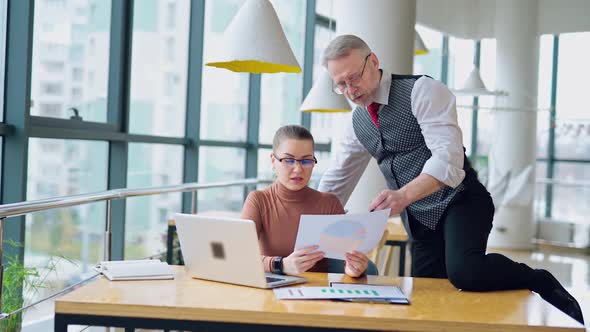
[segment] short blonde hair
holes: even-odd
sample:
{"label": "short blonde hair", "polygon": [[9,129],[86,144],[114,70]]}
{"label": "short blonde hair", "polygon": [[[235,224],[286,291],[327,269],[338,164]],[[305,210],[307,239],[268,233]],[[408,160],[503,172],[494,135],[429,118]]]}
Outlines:
{"label": "short blonde hair", "polygon": [[337,59],[347,55],[353,50],[358,50],[362,53],[367,55],[371,53],[371,50],[365,41],[358,37],[354,35],[341,35],[332,40],[325,49],[322,56],[321,62],[324,67],[328,67],[327,66],[328,61]]}

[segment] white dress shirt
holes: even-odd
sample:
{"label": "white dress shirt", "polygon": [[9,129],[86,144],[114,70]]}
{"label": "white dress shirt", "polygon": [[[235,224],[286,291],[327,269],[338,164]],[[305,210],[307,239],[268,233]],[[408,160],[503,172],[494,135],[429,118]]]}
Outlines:
{"label": "white dress shirt", "polygon": [[[411,95],[411,109],[421,129],[426,145],[433,155],[426,162],[421,172],[430,175],[446,185],[455,188],[463,181],[465,174],[463,169],[464,159],[464,152],[462,142],[462,134],[457,121],[456,104],[455,97],[445,85],[433,79],[424,76],[415,81]],[[357,138],[352,125],[352,116],[347,126],[345,136],[340,143],[339,152],[333,156],[331,167],[322,175],[318,190],[324,192],[330,192],[336,194],[344,206],[345,205],[370,160],[371,156]],[[381,104],[378,112],[384,111],[383,105],[388,105],[392,78],[389,72],[382,70],[382,77],[374,101]],[[364,106],[362,110],[367,111]]]}

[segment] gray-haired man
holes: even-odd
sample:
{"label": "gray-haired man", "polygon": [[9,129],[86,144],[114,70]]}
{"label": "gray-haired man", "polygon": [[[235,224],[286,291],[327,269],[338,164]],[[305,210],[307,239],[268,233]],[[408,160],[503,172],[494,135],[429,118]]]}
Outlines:
{"label": "gray-haired man", "polygon": [[394,75],[380,68],[378,58],[363,40],[353,35],[344,35],[336,38],[327,46],[322,61],[334,82],[334,91],[343,94],[357,105],[352,117],[352,123],[341,143],[341,153],[335,156],[335,164],[325,172],[318,189],[335,193],[345,204],[371,158],[375,158],[388,184],[389,190],[382,191],[368,206],[369,210],[391,208],[393,214],[401,213],[407,230],[412,239],[412,276],[447,278],[458,288],[469,291],[485,291],[527,288],[538,293],[546,300],[583,324],[582,312],[577,302],[547,270],[536,270],[498,254],[486,254],[487,241],[492,225],[494,207],[490,196],[466,158],[462,144],[462,134],[457,122],[455,97],[446,86],[426,76]]}

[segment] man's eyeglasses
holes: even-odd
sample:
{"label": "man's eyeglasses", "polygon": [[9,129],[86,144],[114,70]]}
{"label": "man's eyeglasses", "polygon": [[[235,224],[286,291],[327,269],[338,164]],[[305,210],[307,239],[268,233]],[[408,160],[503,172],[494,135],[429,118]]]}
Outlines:
{"label": "man's eyeglasses", "polygon": [[345,81],[340,82],[336,83],[337,82],[332,81],[333,85],[333,91],[338,94],[343,94],[346,89],[350,87],[357,86],[360,82],[364,73],[364,70],[366,66],[367,61],[371,53],[369,53],[365,58],[364,63],[360,72],[351,76]]}
{"label": "man's eyeglasses", "polygon": [[314,167],[315,164],[317,164],[317,160],[314,156],[313,159],[306,159],[284,158],[279,158],[275,155],[274,155],[276,159],[284,165],[290,168],[294,168],[297,162],[301,165],[302,168],[310,168]]}

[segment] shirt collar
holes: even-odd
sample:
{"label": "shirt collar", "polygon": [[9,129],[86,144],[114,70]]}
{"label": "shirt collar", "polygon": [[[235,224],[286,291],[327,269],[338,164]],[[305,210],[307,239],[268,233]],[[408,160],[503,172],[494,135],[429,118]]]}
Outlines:
{"label": "shirt collar", "polygon": [[390,92],[391,87],[392,77],[391,73],[384,69],[380,69],[382,75],[379,84],[375,97],[374,101],[382,105],[388,105]]}

